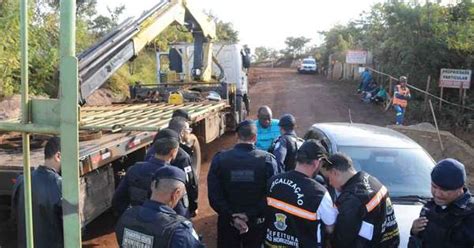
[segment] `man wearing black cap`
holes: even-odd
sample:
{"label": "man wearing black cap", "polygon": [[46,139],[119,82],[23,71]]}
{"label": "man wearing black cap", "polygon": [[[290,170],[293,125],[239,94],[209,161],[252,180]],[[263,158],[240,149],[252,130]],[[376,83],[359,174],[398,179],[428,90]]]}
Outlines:
{"label": "man wearing black cap", "polygon": [[281,171],[289,171],[294,169],[296,164],[296,153],[298,149],[304,141],[296,135],[295,129],[296,125],[296,120],[294,116],[290,114],[285,114],[280,118],[279,123],[281,136],[277,139],[270,151],[274,154],[281,169]]}
{"label": "man wearing black cap", "polygon": [[[188,193],[189,207],[184,207],[184,205],[180,203],[175,210],[180,214],[184,216],[192,217],[196,216],[196,213],[198,205],[198,185],[199,183],[196,176],[198,172],[195,172],[192,166],[192,160],[190,156],[182,147],[188,147],[182,143],[187,143],[190,137],[191,131],[192,131],[186,119],[182,117],[173,117],[168,124],[168,128],[178,133],[178,138],[180,142],[180,147],[178,148],[178,152],[175,158],[169,163],[172,165],[177,167],[181,169],[185,172],[187,176],[186,189]],[[149,160],[154,158],[156,152],[154,144],[148,150],[144,160]],[[163,137],[164,134],[168,135],[168,133],[163,134],[155,136],[155,140],[159,137]]]}
{"label": "man wearing black cap", "polygon": [[243,121],[237,126],[238,142],[233,149],[217,153],[213,158],[207,179],[208,183],[208,194],[210,205],[218,214],[218,237],[217,246],[229,248],[236,247],[260,247],[264,238],[264,211],[266,204],[266,186],[268,181],[277,171],[277,164],[273,155],[267,152],[255,148],[257,129],[255,123],[250,121]]}
{"label": "man wearing black cap", "polygon": [[409,243],[409,247],[448,247],[470,248],[474,247],[474,199],[468,190],[465,186],[466,176],[464,165],[460,162],[451,158],[439,161],[432,171],[431,176],[432,182],[431,187],[433,199],[425,204],[421,212],[420,217],[414,221],[411,230],[411,235]]}
{"label": "man wearing black cap", "polygon": [[316,140],[311,139],[304,142],[297,153],[296,166],[294,170],[272,177],[268,186],[267,194],[266,225],[267,232],[265,243],[265,247],[324,247],[327,239],[326,234],[332,233],[337,215],[337,210],[334,206],[331,197],[325,187],[313,179],[320,169],[322,165],[327,159],[327,153],[324,147]]}
{"label": "man wearing black cap", "polygon": [[136,206],[126,210],[119,220],[116,227],[116,236],[120,247],[148,247],[163,248],[168,247],[173,248],[192,247],[204,247],[200,242],[198,237],[190,221],[176,213],[173,209],[186,193],[185,185],[186,179],[185,173],[176,167],[166,166],[157,170],[152,177],[151,190],[151,197],[140,206]]}
{"label": "man wearing black cap", "polygon": [[151,159],[143,162],[138,162],[129,168],[125,176],[121,181],[114,194],[112,201],[112,205],[114,209],[118,214],[122,214],[130,205],[133,206],[141,205],[150,195],[150,186],[154,172],[158,169],[165,166],[169,166],[171,161],[175,158],[179,147],[178,135],[175,131],[168,129],[163,129],[158,134],[158,136],[154,144],[156,152],[155,156]]}
{"label": "man wearing black cap", "polygon": [[363,171],[357,172],[354,168],[352,160],[347,156],[341,153],[335,153],[329,157],[329,163],[324,163],[322,172],[329,180],[329,184],[336,189],[339,194],[335,203],[339,211],[332,241],[333,247],[369,247],[392,248],[398,247],[400,242],[398,226],[387,188],[383,185],[375,178]]}

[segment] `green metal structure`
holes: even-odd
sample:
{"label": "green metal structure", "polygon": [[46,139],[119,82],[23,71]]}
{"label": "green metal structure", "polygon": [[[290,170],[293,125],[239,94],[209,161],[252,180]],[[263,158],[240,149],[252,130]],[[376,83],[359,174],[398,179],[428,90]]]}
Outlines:
{"label": "green metal structure", "polygon": [[76,5],[75,0],[60,0],[60,80],[61,90],[59,99],[47,100],[30,100],[28,92],[28,0],[20,0],[21,42],[21,101],[22,117],[20,122],[0,122],[0,130],[22,132],[23,146],[23,156],[25,200],[25,219],[27,246],[30,248],[34,247],[32,210],[31,181],[29,138],[31,133],[50,134],[60,135],[61,139],[62,175],[64,182],[62,186],[63,196],[63,207],[64,243],[65,247],[81,247],[81,231],[79,211],[79,168],[78,152],[79,148],[78,127],[79,110],[78,101],[78,64],[75,51],[76,13]]}

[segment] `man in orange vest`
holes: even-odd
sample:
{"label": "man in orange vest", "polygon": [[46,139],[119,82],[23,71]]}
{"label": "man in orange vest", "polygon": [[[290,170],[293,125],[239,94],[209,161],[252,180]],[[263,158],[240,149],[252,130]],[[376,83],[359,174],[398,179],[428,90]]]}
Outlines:
{"label": "man in orange vest", "polygon": [[411,97],[410,91],[406,84],[407,84],[407,79],[405,76],[401,76],[399,82],[399,83],[395,88],[394,96],[393,101],[392,103],[396,112],[396,125],[402,125],[408,101]]}

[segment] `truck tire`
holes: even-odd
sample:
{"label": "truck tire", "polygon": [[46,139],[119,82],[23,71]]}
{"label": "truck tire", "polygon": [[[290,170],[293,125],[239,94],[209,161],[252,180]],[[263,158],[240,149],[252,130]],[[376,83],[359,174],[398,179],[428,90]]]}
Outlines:
{"label": "truck tire", "polygon": [[197,180],[199,181],[201,165],[201,150],[199,141],[197,137],[193,134],[191,134],[190,141],[190,142],[192,145],[193,154],[192,155],[192,165],[194,172],[195,170]]}

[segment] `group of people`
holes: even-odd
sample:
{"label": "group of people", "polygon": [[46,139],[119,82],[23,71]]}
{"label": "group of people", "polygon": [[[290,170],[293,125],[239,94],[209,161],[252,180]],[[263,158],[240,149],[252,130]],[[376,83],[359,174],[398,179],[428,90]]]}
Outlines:
{"label": "group of people", "polygon": [[[218,215],[217,226],[217,247],[398,247],[400,242],[398,225],[387,188],[376,178],[363,171],[356,171],[350,157],[342,153],[329,154],[325,146],[315,139],[304,140],[295,135],[296,121],[293,115],[284,115],[278,120],[272,118],[272,111],[267,105],[258,109],[258,120],[240,122],[236,130],[238,141],[232,149],[219,152],[213,157],[207,178],[209,204]],[[168,127],[157,134],[143,161],[131,166],[117,188],[113,198],[113,207],[119,217],[116,227],[117,242],[122,247],[204,247],[190,220],[197,212],[197,176],[192,167],[191,150],[188,145],[190,137],[189,116],[184,111],[175,111]],[[464,167],[458,160],[446,159],[437,163],[431,174],[433,199],[426,203],[418,219],[414,220],[411,232],[409,247],[474,247],[474,199],[465,186],[466,174]],[[34,241],[37,247],[62,247],[61,169],[60,140],[55,137],[48,141],[45,148],[45,163],[32,172]],[[23,181],[21,177],[16,182],[13,197],[19,225],[19,246],[25,247]]]}
{"label": "group of people", "polygon": [[[388,94],[383,86],[378,86],[377,82],[373,78],[368,67],[360,74],[361,81],[357,90],[358,94],[360,94],[361,100],[365,102],[381,103],[385,102],[388,97]],[[410,91],[407,85],[407,77],[402,75],[399,79],[397,84],[394,89],[394,92],[391,104],[392,104],[396,113],[395,124],[398,125],[402,125],[404,121],[405,114],[408,103],[411,97]]]}

